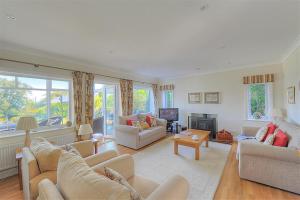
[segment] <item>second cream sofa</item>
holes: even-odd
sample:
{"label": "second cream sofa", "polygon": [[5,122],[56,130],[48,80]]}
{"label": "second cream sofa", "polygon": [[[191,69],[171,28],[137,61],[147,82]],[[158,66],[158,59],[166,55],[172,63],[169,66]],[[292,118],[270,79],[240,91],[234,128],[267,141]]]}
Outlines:
{"label": "second cream sofa", "polygon": [[[130,126],[127,125],[127,120],[130,119],[135,118],[139,119],[141,115],[132,115],[128,116],[120,116],[119,119],[119,123],[120,124],[116,125],[115,130],[116,142],[121,145],[134,149],[138,149],[143,147],[166,136],[166,131],[167,121],[163,119],[156,118],[157,123],[157,127],[152,127],[148,129],[141,131],[136,127]],[[144,115],[146,114],[141,114]]]}

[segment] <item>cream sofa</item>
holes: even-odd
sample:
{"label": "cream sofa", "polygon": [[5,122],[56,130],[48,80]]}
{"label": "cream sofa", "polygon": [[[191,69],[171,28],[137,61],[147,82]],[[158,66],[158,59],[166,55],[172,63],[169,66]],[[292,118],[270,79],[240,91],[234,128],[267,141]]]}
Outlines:
{"label": "cream sofa", "polygon": [[[289,140],[288,147],[280,147],[268,145],[259,142],[255,139],[251,139],[243,140],[238,143],[237,157],[239,160],[239,173],[240,177],[246,179],[275,187],[292,192],[300,194],[300,151],[299,153],[300,145],[300,128],[294,125],[284,121],[278,121],[274,123],[289,136]],[[243,127],[242,133],[248,136],[255,136],[259,128],[255,127]]]}
{"label": "cream sofa", "polygon": [[156,118],[158,126],[154,127],[141,131],[140,132],[138,128],[132,126],[128,126],[127,124],[127,120],[129,119],[136,118],[140,118],[140,116],[138,115],[132,115],[128,116],[120,116],[119,119],[119,123],[120,124],[116,125],[115,130],[116,142],[121,145],[134,149],[138,149],[160,139],[161,138],[166,136],[166,129],[167,121],[163,119],[160,119]]}
{"label": "cream sofa", "polygon": [[[41,173],[37,160],[30,149],[31,148],[25,147],[22,150],[23,155],[22,162],[21,166],[22,170],[23,192],[25,200],[36,199],[38,192],[38,183],[42,180],[46,178],[50,180],[55,183],[57,179],[57,175],[56,171],[48,171]],[[70,144],[70,145],[76,148],[89,166],[93,166],[118,155],[117,151],[108,151],[100,154],[94,154],[94,146],[92,141],[89,140],[85,141],[77,142]],[[65,146],[61,146],[60,148],[64,149]]]}
{"label": "cream sofa", "polygon": [[[67,171],[67,174],[60,171],[57,172],[64,174],[58,181],[57,186],[47,179],[40,182],[39,187],[39,195],[38,200],[43,200],[84,199],[120,199],[125,200],[130,199],[129,191],[127,190],[121,185],[113,181],[107,180],[101,176],[92,173],[96,172],[99,174],[104,174],[104,167],[108,167],[120,173],[137,192],[146,200],[184,200],[187,198],[189,187],[188,182],[182,177],[177,175],[170,178],[165,182],[159,185],[159,184],[148,179],[135,174],[134,169],[134,161],[131,155],[126,154],[111,159],[94,166],[91,171],[84,165],[72,155],[62,155],[63,161],[60,159],[58,166],[59,170],[63,170]],[[77,182],[76,180],[80,179],[83,181]],[[74,180],[75,184],[69,184]],[[64,159],[64,157],[69,157],[69,159]],[[94,183],[91,188],[90,183]],[[70,161],[74,163],[66,163]]]}

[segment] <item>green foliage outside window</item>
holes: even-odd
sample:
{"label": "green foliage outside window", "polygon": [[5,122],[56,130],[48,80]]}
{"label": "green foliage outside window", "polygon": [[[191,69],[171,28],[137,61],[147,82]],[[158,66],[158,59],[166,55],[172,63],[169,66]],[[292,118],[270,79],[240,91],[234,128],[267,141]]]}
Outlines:
{"label": "green foliage outside window", "polygon": [[251,113],[250,113],[253,118],[258,119],[262,118],[262,117],[266,116],[265,109],[266,111],[266,96],[265,92],[266,92],[264,84],[254,84],[249,86],[249,90],[251,109],[250,108]]}
{"label": "green foliage outside window", "polygon": [[150,112],[150,93],[149,89],[134,89],[133,92],[133,113],[143,113]]}

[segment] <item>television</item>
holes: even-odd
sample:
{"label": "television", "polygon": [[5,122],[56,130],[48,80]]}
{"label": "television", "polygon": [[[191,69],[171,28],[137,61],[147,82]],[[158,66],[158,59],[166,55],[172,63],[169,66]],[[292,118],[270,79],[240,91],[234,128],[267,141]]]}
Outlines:
{"label": "television", "polygon": [[159,111],[159,118],[166,119],[164,120],[171,121],[178,121],[179,116],[178,112],[178,108],[160,108]]}

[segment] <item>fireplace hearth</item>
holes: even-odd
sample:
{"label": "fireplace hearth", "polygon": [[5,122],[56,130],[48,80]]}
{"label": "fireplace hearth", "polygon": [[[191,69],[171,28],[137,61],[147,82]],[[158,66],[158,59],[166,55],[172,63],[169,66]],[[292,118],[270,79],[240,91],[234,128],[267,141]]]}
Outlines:
{"label": "fireplace hearth", "polygon": [[196,113],[195,113],[191,113],[188,117],[188,128],[193,129],[203,130],[207,130],[211,131],[210,138],[210,140],[214,140],[216,138],[217,126],[217,115],[215,114]]}

